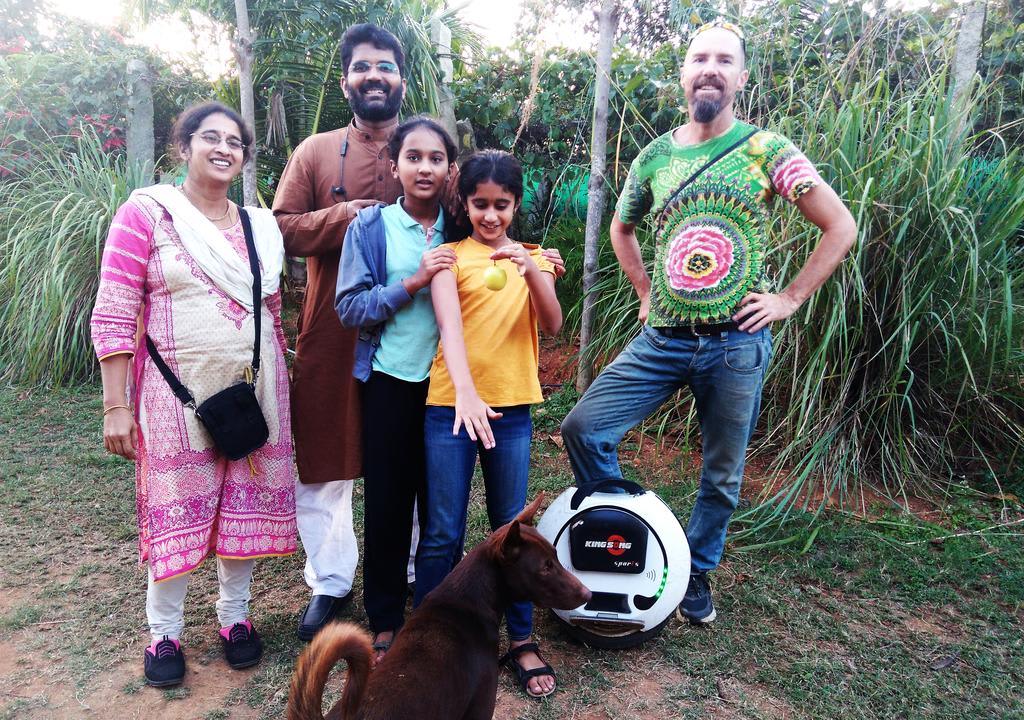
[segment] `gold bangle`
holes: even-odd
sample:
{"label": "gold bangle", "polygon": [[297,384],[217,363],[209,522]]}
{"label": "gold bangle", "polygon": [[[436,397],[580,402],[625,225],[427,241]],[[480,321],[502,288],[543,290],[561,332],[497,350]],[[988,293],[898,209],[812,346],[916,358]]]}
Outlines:
{"label": "gold bangle", "polygon": [[112,411],[116,409],[122,409],[120,408],[126,409],[130,411],[132,409],[128,405],[122,404],[117,404],[104,409],[102,415],[105,416]]}

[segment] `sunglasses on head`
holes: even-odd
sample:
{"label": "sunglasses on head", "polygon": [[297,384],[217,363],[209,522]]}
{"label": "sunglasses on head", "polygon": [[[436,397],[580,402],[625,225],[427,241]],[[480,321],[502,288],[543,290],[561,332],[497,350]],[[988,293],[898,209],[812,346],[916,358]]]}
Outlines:
{"label": "sunglasses on head", "polygon": [[736,35],[741,40],[741,49],[746,55],[745,36],[742,29],[737,25],[720,18],[700,26],[694,33],[694,37],[708,30],[715,28],[720,28],[728,31]]}

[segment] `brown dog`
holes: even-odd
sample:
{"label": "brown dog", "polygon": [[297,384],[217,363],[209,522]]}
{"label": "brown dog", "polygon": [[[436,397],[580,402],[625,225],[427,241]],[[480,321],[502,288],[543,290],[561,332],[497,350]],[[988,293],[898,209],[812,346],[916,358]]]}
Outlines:
{"label": "brown dog", "polygon": [[561,566],[552,545],[531,526],[543,497],[542,492],[516,519],[492,533],[490,537],[470,552],[412,615],[377,668],[370,672],[371,646],[369,636],[355,625],[335,623],[324,628],[298,659],[290,690],[287,720],[323,720],[322,697],[328,674],[337,661],[344,658],[348,664],[347,682],[341,699],[328,713],[325,720],[491,720],[495,706],[498,674],[499,623],[510,602],[529,600],[538,606],[570,610],[590,600],[591,592]]}

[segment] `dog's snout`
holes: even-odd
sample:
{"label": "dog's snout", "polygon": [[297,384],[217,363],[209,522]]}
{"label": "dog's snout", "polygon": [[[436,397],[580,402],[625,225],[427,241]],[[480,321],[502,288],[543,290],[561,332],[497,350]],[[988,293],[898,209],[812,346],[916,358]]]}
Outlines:
{"label": "dog's snout", "polygon": [[578,591],[577,595],[578,599],[577,607],[586,603],[589,602],[592,596],[592,592],[577,578],[576,579],[578,586]]}
{"label": "dog's snout", "polygon": [[552,604],[553,608],[566,610],[573,609],[585,604],[591,599],[592,595],[591,591],[575,576],[562,567],[560,575],[560,585],[562,590],[559,604]]}

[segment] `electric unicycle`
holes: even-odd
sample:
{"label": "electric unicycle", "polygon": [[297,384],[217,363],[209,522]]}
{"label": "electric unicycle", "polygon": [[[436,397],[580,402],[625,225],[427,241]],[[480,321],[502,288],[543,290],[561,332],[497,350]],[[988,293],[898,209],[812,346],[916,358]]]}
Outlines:
{"label": "electric unicycle", "polygon": [[[636,483],[620,479],[609,479],[584,488],[568,488],[547,508],[537,527],[556,549],[560,562],[593,593],[587,605],[571,610],[553,610],[554,615],[573,637],[593,647],[615,649],[635,646],[658,634],[673,616],[686,591],[690,572],[690,553],[684,532],[672,511],[655,493],[646,491]],[[607,492],[613,488],[626,492]]]}

